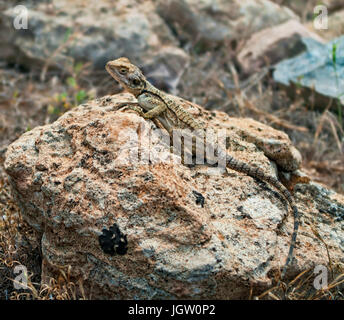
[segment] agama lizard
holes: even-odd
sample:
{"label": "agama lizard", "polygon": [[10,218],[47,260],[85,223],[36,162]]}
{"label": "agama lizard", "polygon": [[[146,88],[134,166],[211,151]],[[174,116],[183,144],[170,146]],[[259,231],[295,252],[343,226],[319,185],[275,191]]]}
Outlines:
{"label": "agama lizard", "polygon": [[[106,63],[106,69],[112,77],[120,83],[126,90],[137,98],[137,103],[130,102],[122,104],[138,112],[144,119],[150,119],[167,130],[171,136],[173,129],[189,129],[195,131],[204,128],[190,113],[185,110],[182,105],[192,103],[177,97],[173,96],[161,91],[152,85],[145,77],[139,68],[131,63],[127,58],[123,57]],[[291,194],[281,182],[274,177],[265,173],[262,169],[251,166],[244,162],[235,159],[226,152],[222,150],[225,154],[226,167],[245,174],[270,184],[279,190],[289,203],[293,211],[294,217],[294,227],[289,250],[288,256],[281,275],[281,279],[283,279],[289,264],[293,256],[293,251],[296,244],[297,234],[299,223],[298,209]]]}

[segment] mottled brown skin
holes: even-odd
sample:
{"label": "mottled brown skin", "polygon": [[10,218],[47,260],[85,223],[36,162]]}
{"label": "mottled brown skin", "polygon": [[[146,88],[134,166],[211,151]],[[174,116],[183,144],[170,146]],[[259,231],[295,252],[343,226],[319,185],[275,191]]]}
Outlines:
{"label": "mottled brown skin", "polygon": [[[122,58],[107,62],[106,69],[114,79],[118,81],[126,90],[137,98],[138,103],[124,103],[123,106],[127,106],[136,111],[143,117],[154,121],[158,118],[159,122],[155,122],[158,126],[166,129],[171,136],[173,129],[185,129],[198,130],[204,127],[195,120],[191,114],[184,109],[182,105],[191,103],[180,98],[165,93],[159,90],[146,80],[140,69],[134,65],[126,58]],[[272,185],[279,190],[289,203],[293,211],[294,217],[294,227],[287,259],[281,275],[282,280],[293,257],[293,252],[296,242],[297,234],[299,223],[298,209],[291,194],[281,182],[272,176],[268,175],[260,168],[250,166],[244,162],[235,159],[222,150],[225,154],[227,167],[236,171],[243,173]]]}

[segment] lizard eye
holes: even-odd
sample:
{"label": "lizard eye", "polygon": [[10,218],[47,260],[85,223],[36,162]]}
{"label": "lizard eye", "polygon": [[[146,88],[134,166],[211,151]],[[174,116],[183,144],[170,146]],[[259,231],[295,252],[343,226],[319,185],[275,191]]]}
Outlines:
{"label": "lizard eye", "polygon": [[125,68],[120,68],[119,71],[121,74],[126,74],[127,73],[127,69]]}
{"label": "lizard eye", "polygon": [[136,86],[139,86],[140,84],[140,80],[136,79],[133,79],[132,83]]}

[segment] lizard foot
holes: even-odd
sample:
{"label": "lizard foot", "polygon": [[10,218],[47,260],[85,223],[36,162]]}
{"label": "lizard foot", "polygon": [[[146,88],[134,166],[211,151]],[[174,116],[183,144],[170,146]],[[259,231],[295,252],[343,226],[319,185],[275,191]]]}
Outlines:
{"label": "lizard foot", "polygon": [[141,116],[145,118],[145,114],[144,114],[143,110],[137,102],[122,102],[124,103],[117,104],[115,108],[115,110],[121,110],[119,109],[126,110],[132,110],[136,112]]}

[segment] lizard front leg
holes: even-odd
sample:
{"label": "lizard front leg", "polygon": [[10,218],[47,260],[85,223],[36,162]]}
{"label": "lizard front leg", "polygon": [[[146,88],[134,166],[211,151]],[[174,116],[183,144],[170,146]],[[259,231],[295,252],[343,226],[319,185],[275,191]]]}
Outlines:
{"label": "lizard front leg", "polygon": [[173,126],[169,121],[167,117],[164,115],[168,109],[166,105],[160,98],[148,93],[143,93],[137,97],[138,103],[140,107],[147,111],[142,115],[146,119],[151,119],[155,124],[157,119],[159,123],[157,126],[161,129],[167,130],[171,137]]}
{"label": "lizard front leg", "polygon": [[[166,112],[169,112],[168,108],[164,102],[160,98],[148,93],[144,93],[137,97],[140,106],[147,111],[143,116],[147,119],[158,120],[166,131],[169,133],[170,139],[170,149],[171,153],[174,153],[173,136],[173,131],[176,130],[174,127],[173,121],[167,116]],[[184,163],[184,153],[182,152],[179,154],[181,155],[182,163]],[[184,143],[182,139],[181,150],[184,150]]]}
{"label": "lizard front leg", "polygon": [[[167,109],[166,105],[158,99],[154,97],[153,98],[151,97],[147,94],[143,94],[138,97],[138,102],[124,102],[117,105],[116,106],[115,110],[118,110],[123,108],[132,110],[136,112],[141,116],[146,119],[150,119],[151,120],[158,117],[160,115]],[[148,112],[143,112],[143,109],[147,111]]]}
{"label": "lizard front leg", "polygon": [[138,102],[128,102],[130,101],[126,102],[120,103],[115,106],[114,110],[125,109],[133,110],[133,111],[137,112],[140,116],[144,117],[144,113],[141,107]]}
{"label": "lizard front leg", "polygon": [[146,119],[152,119],[158,117],[164,112],[168,109],[165,103],[160,99],[151,94],[143,93],[137,97],[138,101],[138,103],[141,107],[147,111],[144,115],[145,120]]}
{"label": "lizard front leg", "polygon": [[[157,127],[161,129],[167,128],[156,118],[159,113],[164,112],[160,110],[162,109],[155,110],[155,108],[149,111],[155,111],[150,113],[149,112],[145,112],[143,111],[148,109],[146,104],[144,109],[139,102],[133,102],[127,101],[129,102],[125,102],[117,104],[114,109],[116,110],[123,109],[133,110],[134,111],[138,114],[145,119],[147,119],[152,120]],[[145,98],[144,101],[148,101]],[[145,102],[142,103],[145,104]]]}
{"label": "lizard front leg", "polygon": [[[132,110],[136,112],[141,116],[146,119],[153,120],[155,123],[154,119],[159,117],[163,113],[167,110],[167,106],[158,98],[152,95],[144,93],[137,97],[138,102],[124,102],[116,105],[116,110],[123,108]],[[163,125],[164,128],[169,131],[167,125]],[[147,112],[143,112],[144,109]]]}

